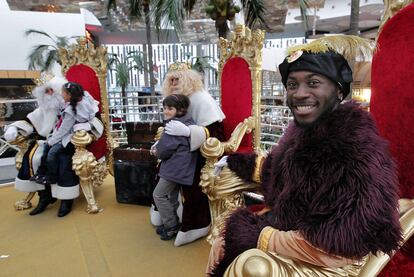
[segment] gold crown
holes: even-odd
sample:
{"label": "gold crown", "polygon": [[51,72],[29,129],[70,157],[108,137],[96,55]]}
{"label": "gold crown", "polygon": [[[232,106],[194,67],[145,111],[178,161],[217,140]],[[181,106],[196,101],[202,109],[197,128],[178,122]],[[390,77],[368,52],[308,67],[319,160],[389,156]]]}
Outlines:
{"label": "gold crown", "polygon": [[38,86],[43,85],[48,82],[55,77],[54,76],[52,73],[48,72],[42,72],[40,76],[40,78],[38,78],[34,79],[34,83]]}
{"label": "gold crown", "polygon": [[168,70],[169,72],[176,71],[182,71],[189,70],[191,69],[191,65],[190,63],[182,62],[176,62],[170,65]]}

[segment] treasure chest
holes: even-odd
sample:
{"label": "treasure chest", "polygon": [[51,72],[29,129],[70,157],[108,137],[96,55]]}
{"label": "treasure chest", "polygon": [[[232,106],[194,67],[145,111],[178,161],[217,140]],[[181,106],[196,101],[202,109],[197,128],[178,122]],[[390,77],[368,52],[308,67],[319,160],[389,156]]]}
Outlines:
{"label": "treasure chest", "polygon": [[114,174],[115,180],[116,198],[119,203],[145,205],[150,206],[152,202],[152,194],[156,184],[157,174],[157,158],[150,155],[150,148],[154,141],[157,130],[163,124],[158,122],[136,123],[126,123],[128,145],[123,145],[113,150],[114,164]]}

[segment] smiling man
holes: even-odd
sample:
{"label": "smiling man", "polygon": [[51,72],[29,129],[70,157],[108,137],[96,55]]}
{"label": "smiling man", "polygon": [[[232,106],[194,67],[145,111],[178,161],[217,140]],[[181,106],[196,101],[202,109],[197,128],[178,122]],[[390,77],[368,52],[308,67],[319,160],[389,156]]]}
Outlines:
{"label": "smiling man", "polygon": [[245,209],[238,210],[227,220],[224,232],[213,244],[207,269],[208,275],[221,276],[229,264],[244,251],[255,248],[288,258],[282,262],[290,270],[299,262],[303,271],[313,276],[353,276],[351,267],[360,262],[366,254],[382,251],[389,254],[396,249],[401,238],[398,210],[397,180],[395,166],[386,141],[379,135],[372,117],[352,102],[340,104],[349,93],[352,80],[352,70],[341,52],[370,47],[369,43],[354,37],[343,36],[327,38],[294,48],[279,67],[283,83],[286,88],[288,104],[293,113],[295,121],[290,124],[283,137],[266,158],[253,154],[232,154],[227,159],[228,167],[246,181],[258,181],[262,187],[266,207],[257,214]]}

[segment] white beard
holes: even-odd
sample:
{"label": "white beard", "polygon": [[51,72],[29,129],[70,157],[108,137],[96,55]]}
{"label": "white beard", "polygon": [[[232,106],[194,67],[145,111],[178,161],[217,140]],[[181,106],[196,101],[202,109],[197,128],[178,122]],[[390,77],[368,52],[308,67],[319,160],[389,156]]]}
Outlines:
{"label": "white beard", "polygon": [[60,109],[64,107],[64,102],[63,98],[60,93],[56,92],[55,92],[51,95],[45,93],[45,89],[43,86],[37,88],[33,91],[33,95],[37,98],[39,109],[42,109],[56,112],[56,115],[60,110]]}

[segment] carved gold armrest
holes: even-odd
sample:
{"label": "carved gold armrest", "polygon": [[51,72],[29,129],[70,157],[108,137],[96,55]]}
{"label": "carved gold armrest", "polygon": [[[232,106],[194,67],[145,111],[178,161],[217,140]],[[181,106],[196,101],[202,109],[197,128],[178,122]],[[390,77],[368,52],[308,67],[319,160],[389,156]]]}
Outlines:
{"label": "carved gold armrest", "polygon": [[200,149],[202,154],[206,159],[206,163],[201,172],[200,185],[204,193],[208,196],[212,223],[212,227],[207,240],[211,243],[220,232],[224,226],[225,219],[236,209],[244,206],[244,200],[242,194],[243,191],[256,189],[257,185],[252,183],[246,183],[238,177],[225,166],[218,177],[214,173],[214,165],[225,152],[228,153],[235,152],[238,148],[244,135],[251,132],[254,128],[255,124],[253,117],[249,117],[237,125],[230,138],[227,142],[221,142],[216,138],[212,137],[207,139]]}
{"label": "carved gold armrest", "polygon": [[301,262],[301,261],[273,253],[267,252],[257,249],[250,249],[239,255],[230,265],[223,276],[228,277],[241,277],[245,276],[264,277],[274,277],[297,276],[306,277],[323,276],[327,277],[356,276],[353,267],[359,267],[359,265],[353,265],[342,268],[332,268],[322,267]]}
{"label": "carved gold armrest", "polygon": [[88,204],[87,211],[89,213],[97,213],[103,210],[98,204],[94,196],[93,188],[102,184],[107,174],[106,166],[105,162],[98,162],[92,153],[85,148],[95,139],[94,136],[84,130],[75,131],[71,141],[75,146],[75,153],[72,159],[72,168],[79,177],[81,187]]}
{"label": "carved gold armrest", "polygon": [[[23,158],[28,149],[30,144],[32,141],[26,137],[22,136],[23,135],[18,135],[16,139],[14,141],[8,142],[11,144],[16,145],[19,149],[15,157],[15,165],[17,170],[20,170],[21,166],[22,166]],[[15,202],[14,207],[16,211],[22,211],[20,210],[30,209],[32,206],[31,200],[34,196],[36,192],[31,192],[27,194],[27,196],[23,199],[19,200]]]}
{"label": "carved gold armrest", "polygon": [[19,150],[15,157],[15,165],[17,170],[21,169],[24,154],[25,154],[29,147],[31,140],[28,139],[28,138],[21,135],[18,135],[16,139],[13,141],[9,142],[10,144],[15,145],[19,148]]}
{"label": "carved gold armrest", "polygon": [[[407,242],[414,233],[414,204],[413,200],[409,199],[400,199],[399,203],[400,207],[400,222],[402,229],[402,234],[403,238],[402,245]],[[366,263],[362,267],[360,272],[358,276],[365,277],[373,276],[377,276],[381,271],[387,264],[391,259],[389,255],[382,253],[378,253],[376,256],[371,254],[369,256]]]}

